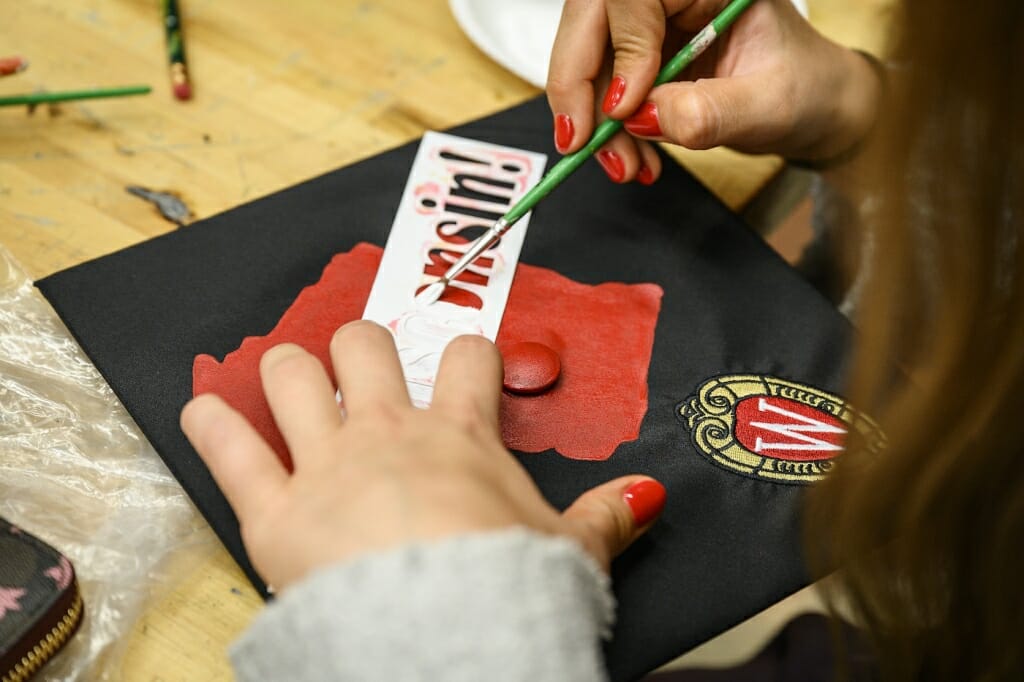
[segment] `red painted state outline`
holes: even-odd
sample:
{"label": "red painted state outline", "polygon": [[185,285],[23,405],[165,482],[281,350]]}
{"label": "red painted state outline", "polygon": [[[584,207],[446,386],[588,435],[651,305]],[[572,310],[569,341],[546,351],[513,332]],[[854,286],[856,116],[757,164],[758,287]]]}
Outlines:
{"label": "red painted state outline", "polygon": [[[508,448],[533,453],[554,449],[567,458],[582,460],[606,460],[621,443],[637,439],[647,404],[647,374],[663,290],[658,285],[610,283],[585,286],[548,269],[519,264],[497,341],[498,348],[522,341],[535,341],[549,346],[561,356],[561,375],[552,389],[537,396],[502,395],[502,436]],[[361,317],[383,252],[378,246],[362,243],[331,260],[318,283],[304,289],[270,333],[261,337],[248,337],[220,363],[210,355],[197,355],[193,365],[193,394],[217,393],[248,419],[290,468],[290,458],[263,394],[258,375],[259,358],[272,346],[286,342],[296,343],[320,359],[330,376],[329,342],[338,326]]]}

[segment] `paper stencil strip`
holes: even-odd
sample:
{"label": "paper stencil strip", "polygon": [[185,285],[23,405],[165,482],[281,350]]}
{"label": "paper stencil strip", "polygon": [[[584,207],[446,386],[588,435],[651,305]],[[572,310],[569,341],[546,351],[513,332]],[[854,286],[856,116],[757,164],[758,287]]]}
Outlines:
{"label": "paper stencil strip", "polygon": [[413,298],[421,289],[436,281],[479,237],[540,179],[547,159],[546,155],[428,131],[423,138],[410,173],[363,316],[389,328],[394,336],[413,403],[425,407],[430,403],[441,354],[450,340],[462,334],[480,334],[494,341],[502,319],[530,216],[526,216],[468,270],[451,282],[443,298],[431,306],[418,307]]}

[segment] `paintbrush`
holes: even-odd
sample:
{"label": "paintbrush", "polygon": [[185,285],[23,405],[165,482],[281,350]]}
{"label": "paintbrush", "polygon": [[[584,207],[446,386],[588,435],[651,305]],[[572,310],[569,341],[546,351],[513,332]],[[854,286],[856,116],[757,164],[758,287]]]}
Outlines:
{"label": "paintbrush", "polygon": [[[531,189],[479,238],[470,247],[463,256],[452,265],[441,278],[424,289],[416,296],[415,301],[421,305],[429,305],[439,300],[450,282],[463,272],[478,258],[489,249],[518,221],[592,156],[622,128],[623,122],[613,119],[607,119],[598,126],[590,139],[580,150],[563,158]],[[717,37],[731,26],[736,20],[755,0],[733,0],[723,11],[662,67],[653,85],[661,85],[675,78],[714,42]]]}
{"label": "paintbrush", "polygon": [[132,86],[73,91],[51,92],[40,92],[0,97],[0,106],[27,105],[31,108],[41,104],[50,104],[76,100],[119,97],[148,94],[152,89],[148,86]]}

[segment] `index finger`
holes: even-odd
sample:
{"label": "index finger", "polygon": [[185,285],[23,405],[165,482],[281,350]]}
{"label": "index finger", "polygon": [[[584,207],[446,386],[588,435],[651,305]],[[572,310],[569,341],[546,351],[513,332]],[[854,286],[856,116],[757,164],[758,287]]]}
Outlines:
{"label": "index finger", "polygon": [[593,132],[595,113],[595,101],[594,82],[601,72],[609,39],[607,16],[604,2],[598,1],[566,0],[550,58],[546,90],[550,107],[555,120],[555,145],[561,153],[573,152],[580,148]]}

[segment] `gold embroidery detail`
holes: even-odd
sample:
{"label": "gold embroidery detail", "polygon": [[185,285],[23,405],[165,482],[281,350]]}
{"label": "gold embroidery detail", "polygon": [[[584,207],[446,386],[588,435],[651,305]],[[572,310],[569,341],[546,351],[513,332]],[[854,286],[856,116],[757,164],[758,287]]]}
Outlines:
{"label": "gold embroidery detail", "polygon": [[850,407],[844,399],[821,390],[775,377],[755,375],[733,375],[713,378],[707,381],[678,407],[678,414],[691,434],[692,441],[699,451],[719,465],[747,476],[787,483],[808,483],[822,479],[833,466],[832,459],[809,461],[789,461],[751,452],[738,441],[735,433],[736,407],[745,398],[760,396],[775,396],[795,401],[830,415],[843,422],[852,431],[856,431],[869,452],[876,453],[885,448],[886,439],[880,428],[872,419]]}

